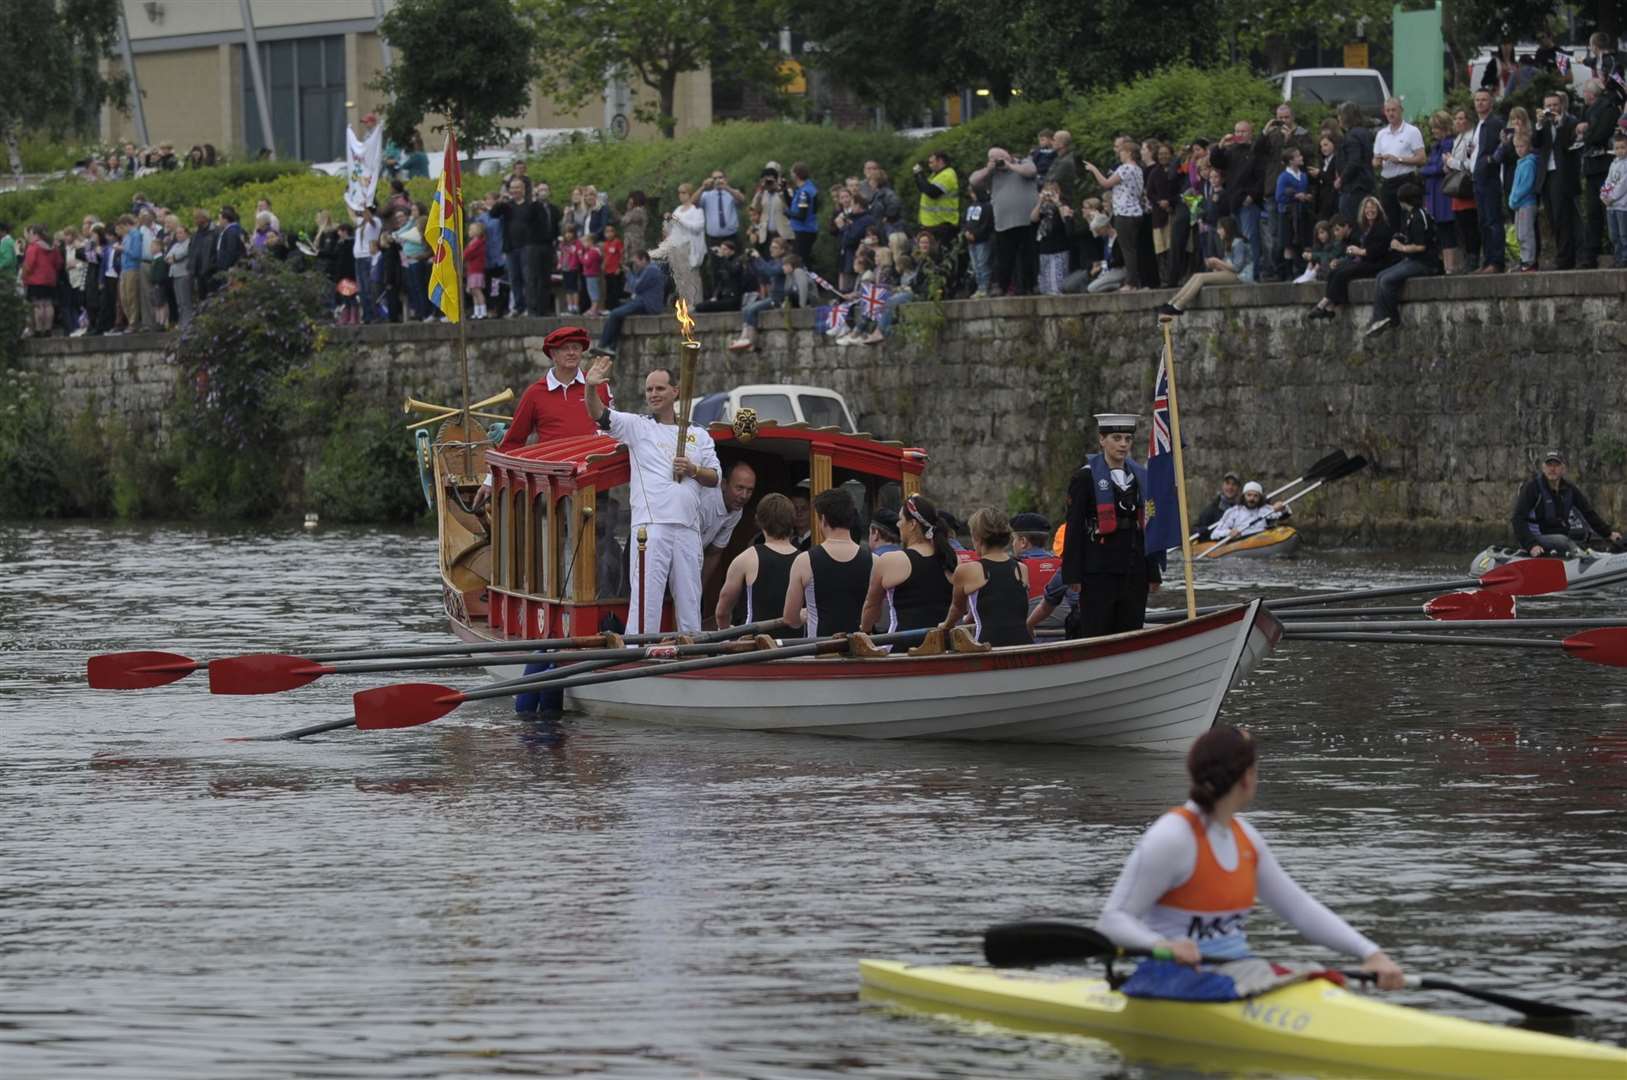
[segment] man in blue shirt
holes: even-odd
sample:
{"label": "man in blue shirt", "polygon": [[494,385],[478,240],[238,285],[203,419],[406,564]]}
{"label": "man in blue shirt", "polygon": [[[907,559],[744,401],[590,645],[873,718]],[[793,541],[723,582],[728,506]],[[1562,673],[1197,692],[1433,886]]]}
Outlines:
{"label": "man in blue shirt", "polygon": [[792,165],[792,176],[796,185],[792,191],[787,216],[790,223],[796,253],[806,266],[811,266],[812,251],[819,234],[819,225],[817,217],[817,205],[818,189],[810,178],[810,171],[806,163],[798,162]]}
{"label": "man in blue shirt", "polygon": [[625,285],[631,299],[608,311],[598,345],[589,351],[590,355],[615,357],[623,320],[633,315],[646,314],[659,314],[665,309],[665,272],[659,263],[652,262],[647,252],[634,253],[630,261],[631,269]]}

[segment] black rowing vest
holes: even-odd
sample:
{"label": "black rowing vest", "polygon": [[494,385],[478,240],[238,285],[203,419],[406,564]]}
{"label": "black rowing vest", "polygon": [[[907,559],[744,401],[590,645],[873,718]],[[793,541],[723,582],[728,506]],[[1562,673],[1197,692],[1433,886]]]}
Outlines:
{"label": "black rowing vest", "polygon": [[736,625],[778,618],[783,614],[791,567],[798,553],[781,554],[760,543],[755,545],[758,567],[756,578],[744,592],[736,608]]}
{"label": "black rowing vest", "polygon": [[911,562],[910,576],[887,592],[892,615],[888,632],[894,632],[939,626],[947,614],[953,597],[953,588],[937,555],[926,556],[906,547],[904,552]]}
{"label": "black rowing vest", "polygon": [[840,562],[831,557],[822,544],[809,548],[812,582],[805,594],[807,636],[812,637],[858,632],[861,615],[871,576],[872,553],[861,544],[854,557],[846,562]]}
{"label": "black rowing vest", "polygon": [[968,596],[968,604],[974,619],[977,640],[995,646],[1028,644],[1034,641],[1026,625],[1028,610],[1028,592],[1018,574],[1017,560],[993,561],[982,558],[980,562],[986,577],[986,583]]}

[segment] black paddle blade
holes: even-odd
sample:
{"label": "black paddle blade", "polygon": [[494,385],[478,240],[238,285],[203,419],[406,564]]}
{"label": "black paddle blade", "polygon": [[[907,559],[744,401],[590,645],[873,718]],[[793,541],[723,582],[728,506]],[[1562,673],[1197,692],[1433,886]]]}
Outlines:
{"label": "black paddle blade", "polygon": [[1302,481],[1315,481],[1325,476],[1347,459],[1346,453],[1341,449],[1337,449],[1320,459],[1302,473]]}
{"label": "black paddle blade", "polygon": [[1325,478],[1329,482],[1337,480],[1350,475],[1364,468],[1369,463],[1364,456],[1358,455],[1349,458],[1331,469]]}
{"label": "black paddle blade", "polygon": [[1031,967],[1045,964],[1116,955],[1120,952],[1112,941],[1092,928],[1078,924],[1059,921],[1034,920],[999,924],[988,929],[984,936],[984,956],[990,965],[996,967]]}
{"label": "black paddle blade", "polygon": [[1425,976],[1418,981],[1421,988],[1447,991],[1460,994],[1502,1006],[1536,1019],[1566,1019],[1589,1015],[1586,1011],[1566,1006],[1546,1002],[1536,1001],[1485,989],[1468,987],[1438,978]]}

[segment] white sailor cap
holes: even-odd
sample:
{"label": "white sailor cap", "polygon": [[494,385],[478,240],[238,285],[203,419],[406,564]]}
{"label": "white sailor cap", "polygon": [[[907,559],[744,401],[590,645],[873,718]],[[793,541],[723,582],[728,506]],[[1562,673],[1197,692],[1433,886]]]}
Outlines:
{"label": "white sailor cap", "polygon": [[1140,417],[1135,414],[1124,414],[1104,413],[1095,415],[1098,429],[1101,434],[1113,434],[1117,433],[1134,434]]}

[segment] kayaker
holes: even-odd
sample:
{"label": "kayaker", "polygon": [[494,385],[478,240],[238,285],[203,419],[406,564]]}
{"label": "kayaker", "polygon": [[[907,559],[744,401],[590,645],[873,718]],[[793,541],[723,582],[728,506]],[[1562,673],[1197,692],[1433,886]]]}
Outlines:
{"label": "kayaker", "polygon": [[[580,364],[589,340],[586,329],[578,327],[559,327],[543,339],[542,350],[553,362],[545,375],[525,390],[497,449],[501,453],[511,453],[522,448],[530,441],[545,442],[559,438],[594,434],[595,424],[582,407],[587,385]],[[478,509],[490,498],[492,481],[489,474],[476,494],[474,505]],[[614,404],[608,383],[597,388],[601,401],[607,405]]]}
{"label": "kayaker", "polygon": [[799,553],[789,539],[793,521],[791,501],[781,493],[769,493],[760,500],[755,511],[755,522],[764,539],[743,551],[730,563],[718,596],[715,611],[717,629],[779,617],[783,608],[792,566]]}
{"label": "kayaker", "polygon": [[1226,511],[1240,502],[1242,481],[1236,472],[1227,471],[1223,476],[1219,491],[1215,498],[1206,505],[1193,524],[1193,528],[1197,535],[1206,536]]}
{"label": "kayaker", "polygon": [[994,646],[1031,644],[1033,636],[1026,623],[1028,612],[1028,569],[1010,553],[1013,535],[1010,519],[991,508],[985,507],[973,513],[969,525],[978,558],[958,564],[951,578],[953,593],[949,610],[940,626],[946,633],[970,613],[976,640]]}
{"label": "kayaker", "polygon": [[[677,630],[690,634],[700,630],[702,548],[699,505],[702,489],[720,483],[720,467],[713,441],[703,426],[689,425],[685,434],[685,452],[679,455],[675,407],[679,395],[676,379],[668,368],[654,368],[644,380],[645,396],[651,415],[636,415],[608,407],[597,391],[612,378],[610,358],[599,358],[586,373],[586,411],[600,429],[628,447],[630,473],[631,530],[635,538],[641,525],[647,529],[647,546],[642,560],[634,542],[630,563],[630,598],[627,625],[631,633],[658,632],[665,597],[670,587]],[[651,616],[645,620],[645,570]]]}
{"label": "kayaker", "polygon": [[1242,502],[1226,511],[1209,531],[1210,538],[1216,540],[1239,538],[1261,532],[1269,524],[1292,515],[1284,500],[1266,504],[1262,485],[1256,481],[1249,481],[1242,487]]}
{"label": "kayaker", "polygon": [[[1237,815],[1252,803],[1258,788],[1257,747],[1248,731],[1222,724],[1196,739],[1186,758],[1191,784],[1188,802],[1163,814],[1139,839],[1111,893],[1096,928],[1123,948],[1167,949],[1176,963],[1190,969],[1251,958],[1246,924],[1258,898],[1313,943],[1359,958],[1363,970],[1374,972],[1381,989],[1400,989],[1403,971],[1376,945],[1307,893],[1283,870],[1260,832]],[[1180,996],[1179,987],[1170,987],[1167,996]]]}
{"label": "kayaker", "polygon": [[1165,553],[1147,554],[1145,540],[1147,478],[1144,467],[1129,456],[1138,417],[1132,414],[1096,414],[1101,452],[1091,455],[1070,479],[1062,577],[1071,591],[1083,593],[1079,603],[1080,619],[1068,629],[1069,637],[1093,637],[1140,629],[1144,622],[1148,594],[1160,587]]}
{"label": "kayaker", "polygon": [[944,620],[952,599],[951,575],[958,565],[958,559],[949,543],[949,534],[935,506],[922,495],[913,495],[904,501],[898,522],[903,549],[875,559],[860,623],[866,631],[882,623],[888,632],[936,627]]}
{"label": "kayaker", "polygon": [[[860,618],[875,561],[869,549],[853,540],[851,530],[858,513],[851,496],[843,488],[829,488],[813,499],[813,512],[818,515],[824,541],[798,554],[791,566],[790,581],[782,597],[783,617],[792,629],[806,625],[808,637],[855,632],[861,628]],[[796,529],[793,498],[793,521],[789,540],[794,548]]]}
{"label": "kayaker", "polygon": [[1572,522],[1578,515],[1597,536],[1608,538],[1612,544],[1620,544],[1623,536],[1600,517],[1582,492],[1566,480],[1567,462],[1561,450],[1553,449],[1543,455],[1539,474],[1529,479],[1519,491],[1512,515],[1512,525],[1516,547],[1536,557],[1544,554],[1579,555],[1582,549],[1575,540],[1587,538],[1588,533],[1579,523],[1573,531]]}

